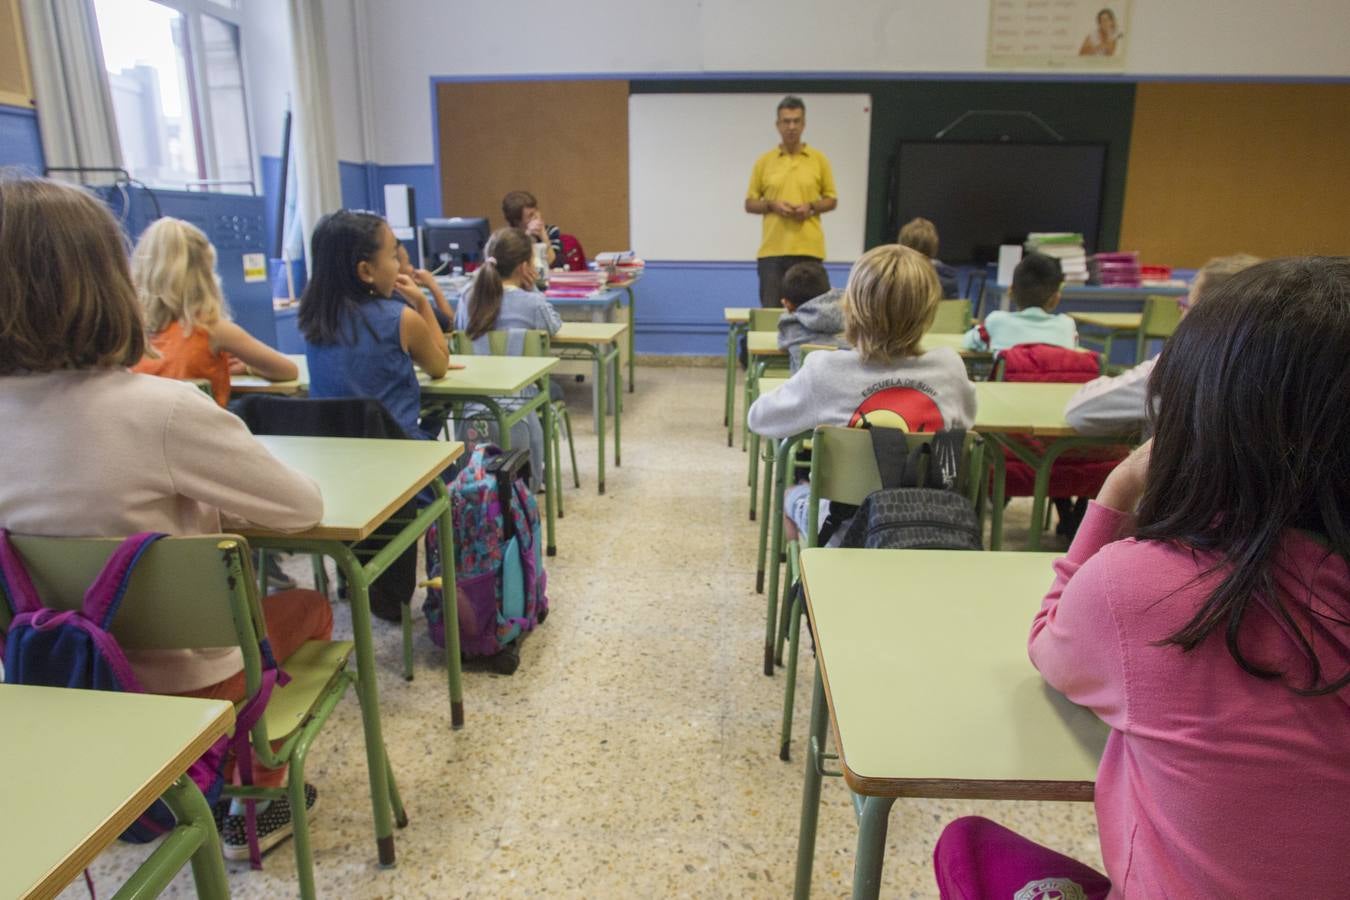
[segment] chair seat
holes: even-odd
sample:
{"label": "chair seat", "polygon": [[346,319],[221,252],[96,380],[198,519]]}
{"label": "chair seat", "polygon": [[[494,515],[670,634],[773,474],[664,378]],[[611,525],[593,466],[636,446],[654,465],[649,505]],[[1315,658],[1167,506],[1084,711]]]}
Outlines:
{"label": "chair seat", "polygon": [[284,739],[302,725],[327,692],[330,685],[345,668],[354,649],[353,641],[316,641],[307,642],[281,663],[281,667],[292,679],[284,686],[278,687],[272,693],[263,717],[269,741]]}

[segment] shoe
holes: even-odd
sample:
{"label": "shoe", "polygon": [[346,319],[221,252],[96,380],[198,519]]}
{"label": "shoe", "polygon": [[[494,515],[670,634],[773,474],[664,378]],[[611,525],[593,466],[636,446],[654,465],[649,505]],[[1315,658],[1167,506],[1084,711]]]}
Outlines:
{"label": "shoe", "polygon": [[297,587],[296,582],[282,571],[277,558],[273,555],[268,555],[266,565],[266,574],[268,589],[277,591],[292,590]]}
{"label": "shoe", "polygon": [[[278,798],[256,816],[257,834],[260,853],[265,853],[293,834],[293,822],[288,798]],[[220,832],[225,858],[233,860],[248,860],[250,856],[246,826],[246,817],[242,815],[225,815]],[[317,790],[307,782],[304,786],[307,812],[312,812],[317,802]]]}

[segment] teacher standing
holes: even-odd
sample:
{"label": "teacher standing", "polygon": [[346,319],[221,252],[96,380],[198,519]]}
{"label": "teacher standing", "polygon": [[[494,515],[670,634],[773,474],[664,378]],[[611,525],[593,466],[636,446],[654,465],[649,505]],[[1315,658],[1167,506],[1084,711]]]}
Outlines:
{"label": "teacher standing", "polygon": [[782,143],[758,158],[753,168],[744,206],[747,213],[763,216],[762,242],[757,256],[761,307],[779,307],[782,298],[781,285],[784,273],[795,263],[809,260],[824,261],[825,241],[820,215],[837,207],[837,193],[830,164],[825,154],[801,141],[805,126],[805,104],[799,97],[787,96],[778,104],[776,125]]}

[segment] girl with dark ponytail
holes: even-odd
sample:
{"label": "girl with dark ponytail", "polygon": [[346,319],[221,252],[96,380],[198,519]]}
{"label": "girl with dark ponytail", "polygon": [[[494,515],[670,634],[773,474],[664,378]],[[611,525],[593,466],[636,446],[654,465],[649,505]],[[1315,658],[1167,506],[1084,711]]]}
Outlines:
{"label": "girl with dark ponytail", "polygon": [[473,280],[457,310],[456,326],[473,340],[490,331],[509,329],[534,329],[556,334],[562,324],[561,317],[544,296],[533,289],[538,275],[534,260],[534,243],[525,232],[517,228],[503,228],[493,234],[485,247],[485,261],[476,272]]}

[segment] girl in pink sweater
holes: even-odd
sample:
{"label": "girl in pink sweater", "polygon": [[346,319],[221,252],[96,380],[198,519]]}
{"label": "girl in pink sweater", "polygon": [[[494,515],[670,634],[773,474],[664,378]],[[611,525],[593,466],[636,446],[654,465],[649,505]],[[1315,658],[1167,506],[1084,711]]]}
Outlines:
{"label": "girl in pink sweater", "polygon": [[942,897],[1018,897],[1030,886],[1085,897],[1350,897],[1344,859],[1350,840],[1350,565],[1350,394],[1350,259],[1310,258],[1265,262],[1236,275],[1192,311],[1163,350],[1149,384],[1156,436],[1112,473],[1087,515],[1032,626],[1029,655],[1048,683],[1098,714],[1112,729],[1096,780],[1096,809],[1107,878],[980,818],[960,820],[947,828],[934,855]]}
{"label": "girl in pink sweater", "polygon": [[[0,462],[0,526],[16,533],[73,537],[121,537],[145,530],[187,535],[216,533],[248,523],[280,531],[301,531],[320,521],[324,504],[317,484],[274,458],[240,421],[188,383],[129,371],[146,347],[143,317],[129,273],[125,240],[116,221],[102,202],[79,188],[39,179],[0,178]],[[129,650],[126,656],[146,691],[240,701],[247,695],[239,648],[200,648],[180,650]],[[330,637],[333,617],[326,596],[298,588],[264,597],[262,607],[272,648],[281,662],[308,640]],[[264,851],[292,833],[290,808],[284,799],[259,812],[259,840]],[[248,858],[240,808],[223,820],[224,853],[231,858]],[[254,784],[273,787],[283,782],[285,772],[256,765]]]}

